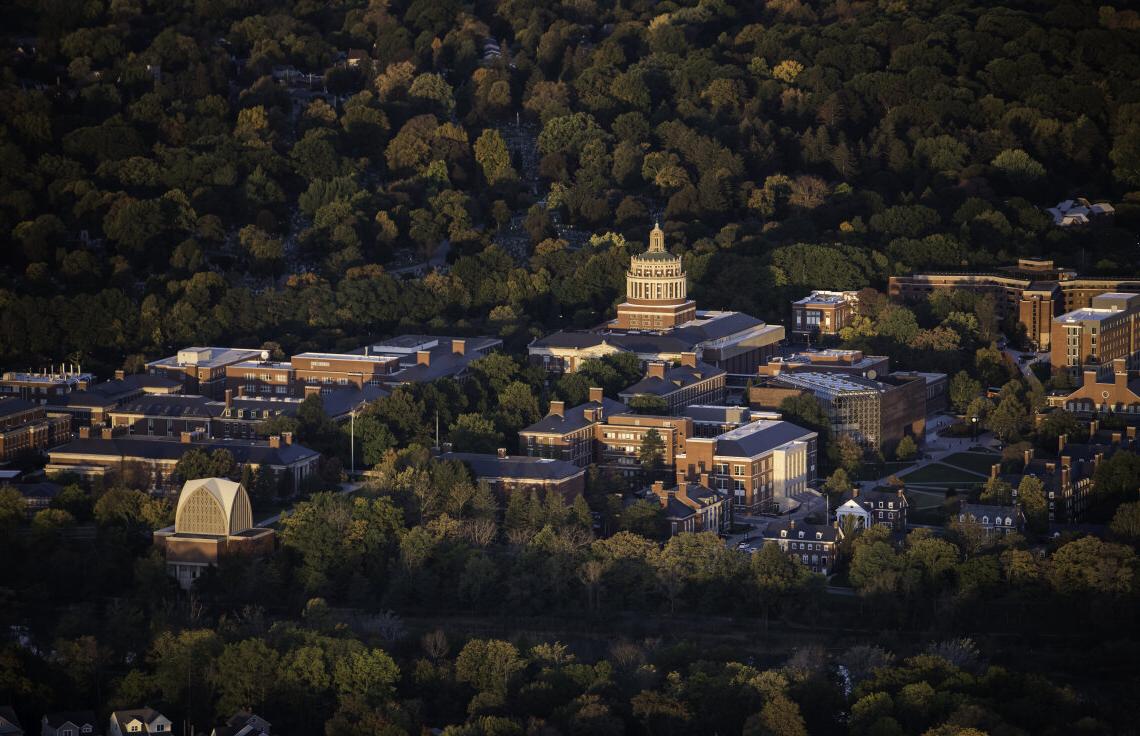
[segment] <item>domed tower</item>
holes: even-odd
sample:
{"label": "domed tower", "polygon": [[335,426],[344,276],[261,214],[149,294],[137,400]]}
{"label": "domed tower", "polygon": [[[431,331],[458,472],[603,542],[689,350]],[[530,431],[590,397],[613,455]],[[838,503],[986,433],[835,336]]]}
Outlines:
{"label": "domed tower", "polygon": [[665,330],[694,319],[696,314],[695,303],[687,298],[687,282],[680,258],[665,249],[664,231],[656,224],[649,236],[649,247],[645,252],[632,256],[627,276],[626,301],[617,307],[617,318],[611,326],[618,329]]}

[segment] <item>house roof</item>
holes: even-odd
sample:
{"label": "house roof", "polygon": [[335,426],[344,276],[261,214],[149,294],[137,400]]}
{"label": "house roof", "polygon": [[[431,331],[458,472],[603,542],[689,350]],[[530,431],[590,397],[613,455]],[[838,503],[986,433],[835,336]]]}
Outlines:
{"label": "house roof", "polygon": [[793,441],[807,441],[817,436],[816,432],[782,420],[758,420],[739,427],[716,437],[715,455],[727,457],[753,457],[766,453]]}
{"label": "house roof", "polygon": [[549,414],[533,424],[521,430],[519,434],[566,434],[587,427],[596,422],[587,419],[585,415],[587,410],[601,408],[603,411],[601,421],[610,416],[627,412],[628,408],[625,404],[608,398],[603,398],[602,402],[589,402],[564,410],[562,415]]}
{"label": "house roof", "polygon": [[148,725],[160,719],[165,717],[158,711],[148,707],[129,709],[114,711],[111,715],[111,719],[117,721],[120,726],[125,725],[133,720],[138,720]]}
{"label": "house roof", "polygon": [[468,465],[477,478],[500,478],[518,480],[538,480],[561,481],[583,473],[585,469],[568,462],[560,460],[523,456],[513,456],[501,457],[491,454],[452,452],[442,454],[441,459],[450,460],[458,460]]}
{"label": "house roof", "polygon": [[9,706],[0,706],[0,735],[11,734],[24,734],[19,721],[13,709]]}
{"label": "house roof", "polygon": [[[856,498],[851,491],[847,491],[842,494],[840,498],[841,503],[852,501],[860,505],[865,505],[865,503],[890,502],[898,501],[900,495],[897,491],[893,492],[873,490],[861,490]],[[906,501],[905,491],[902,495],[904,502]]]}
{"label": "house roof", "polygon": [[25,499],[51,499],[56,497],[60,493],[62,489],[60,485],[55,483],[46,482],[26,483],[16,484],[14,487],[18,490]]}
{"label": "house roof", "polygon": [[115,409],[112,414],[127,414],[168,418],[211,418],[219,416],[224,412],[225,406],[223,402],[218,402],[203,396],[193,395],[144,395],[143,397],[127,402]]}
{"label": "house roof", "polygon": [[48,713],[43,716],[44,723],[53,728],[57,728],[70,723],[80,727],[84,725],[90,725],[94,727],[96,724],[96,718],[93,711],[69,711],[65,712]]}
{"label": "house roof", "polygon": [[763,535],[767,539],[783,539],[809,541],[836,542],[839,537],[839,531],[835,526],[813,524],[790,519],[769,523]]}
{"label": "house roof", "polygon": [[680,487],[668,490],[664,506],[666,518],[670,520],[684,520],[698,513],[700,509],[706,508],[726,499],[726,497],[707,487],[696,483],[684,483],[685,496],[689,500],[688,504],[678,496],[677,491]]}
{"label": "house roof", "polygon": [[10,397],[0,399],[0,417],[8,416],[24,412],[36,407],[33,403],[20,398]]}
{"label": "house roof", "polygon": [[656,377],[646,377],[621,391],[618,396],[629,397],[645,394],[660,396],[665,396],[711,378],[726,375],[724,370],[703,362],[697,362],[696,367],[684,366],[674,366],[666,367],[664,378]]}
{"label": "house roof", "polygon": [[961,502],[959,509],[959,514],[972,515],[978,519],[984,516],[991,517],[996,517],[996,516],[1017,518],[1020,514],[1020,508],[1017,504],[1009,505],[985,504],[965,502]]}
{"label": "house roof", "polygon": [[253,463],[259,465],[286,466],[318,456],[316,451],[295,443],[273,448],[266,442],[231,439],[184,443],[177,438],[117,436],[108,439],[100,438],[80,438],[49,451],[51,457],[71,455],[104,456],[114,460],[124,457],[176,461],[191,449],[197,448],[209,452],[219,449],[228,450],[239,464]]}

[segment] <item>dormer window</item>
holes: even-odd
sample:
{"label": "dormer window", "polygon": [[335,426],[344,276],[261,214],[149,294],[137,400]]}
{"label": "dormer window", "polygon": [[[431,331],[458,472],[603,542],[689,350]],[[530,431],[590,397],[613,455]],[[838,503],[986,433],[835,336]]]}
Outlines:
{"label": "dormer window", "polygon": [[822,539],[822,533],[820,532],[816,532],[816,539],[818,540]]}
{"label": "dormer window", "polygon": [[782,529],[780,533],[782,538],[786,538],[787,536],[787,531]]}
{"label": "dormer window", "polygon": [[982,524],[987,525],[989,524],[989,521],[988,516],[983,516],[982,519]]}
{"label": "dormer window", "polygon": [[93,732],[93,728],[89,723],[81,727],[81,732],[85,734],[89,734]]}
{"label": "dormer window", "polygon": [[800,539],[803,539],[804,537],[804,532],[801,530],[798,535]]}

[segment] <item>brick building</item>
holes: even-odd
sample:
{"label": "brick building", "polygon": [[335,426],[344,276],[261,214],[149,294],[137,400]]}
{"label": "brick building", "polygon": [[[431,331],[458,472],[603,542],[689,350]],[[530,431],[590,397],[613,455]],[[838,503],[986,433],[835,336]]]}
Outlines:
{"label": "brick building", "polygon": [[23,453],[44,450],[65,443],[70,439],[71,427],[70,419],[65,416],[49,416],[45,407],[17,398],[2,398],[0,402],[0,461],[8,461]]}
{"label": "brick building", "polygon": [[661,470],[672,470],[675,466],[677,457],[684,453],[687,441],[693,434],[693,424],[687,417],[660,416],[625,413],[610,416],[605,423],[595,428],[596,463],[601,467],[613,472],[630,477],[641,474],[640,457],[645,438],[651,430],[656,432],[662,442]]}
{"label": "brick building", "polygon": [[1068,312],[1053,319],[1050,361],[1054,371],[1066,370],[1073,374],[1081,372],[1082,368],[1108,366],[1116,359],[1123,359],[1128,370],[1140,370],[1140,294],[1128,293],[1105,293],[1092,298],[1090,306]]}
{"label": "brick building", "polygon": [[589,388],[589,402],[567,409],[562,401],[551,401],[547,415],[519,432],[520,450],[528,456],[562,460],[583,468],[597,461],[597,454],[595,446],[596,435],[595,428],[606,421],[611,414],[618,414],[627,411],[627,407],[619,402],[605,398],[601,388]]}
{"label": "brick building", "polygon": [[279,481],[287,481],[292,488],[299,488],[306,478],[317,472],[320,453],[295,443],[289,435],[270,437],[268,441],[240,440],[213,440],[200,433],[183,432],[179,438],[137,437],[118,434],[110,428],[104,428],[98,434],[83,427],[78,438],[49,452],[49,462],[45,469],[48,474],[74,473],[86,478],[102,477],[108,474],[136,471],[145,475],[151,488],[165,489],[170,487],[173,472],[179,460],[191,449],[200,449],[208,453],[218,450],[225,450],[231,453],[238,467],[272,472]]}
{"label": "brick building", "polygon": [[1023,532],[1025,527],[1025,516],[1019,504],[1001,505],[970,503],[962,502],[955,517],[959,523],[977,523],[989,536],[1003,536],[1013,532]]}
{"label": "brick building", "polygon": [[694,533],[704,531],[720,532],[726,528],[728,516],[726,508],[728,497],[702,485],[681,480],[672,488],[666,489],[663,481],[656,481],[652,484],[650,499],[658,501],[664,511],[670,530],[670,536],[683,532]]}
{"label": "brick building", "polygon": [[5,371],[0,378],[0,397],[17,397],[33,403],[44,403],[50,398],[84,390],[96,382],[95,375],[63,366],[56,372],[54,365],[50,370],[37,372]]}
{"label": "brick building", "polygon": [[693,425],[692,436],[699,437],[714,437],[755,421],[763,419],[772,420],[780,420],[781,412],[753,410],[743,406],[705,405],[689,405],[681,410],[679,415],[690,419]]}
{"label": "brick building", "polygon": [[665,403],[667,414],[678,414],[687,406],[695,404],[723,404],[726,393],[726,372],[714,366],[699,362],[695,353],[687,352],[681,354],[679,364],[673,365],[658,361],[647,363],[645,378],[619,392],[619,397],[627,404],[637,397],[650,396],[662,399]]}
{"label": "brick building", "polygon": [[179,350],[176,355],[149,362],[146,366],[148,374],[162,376],[181,382],[185,393],[202,395],[215,399],[221,399],[226,385],[227,369],[230,365],[253,360],[268,361],[268,352],[256,349],[217,347],[199,347],[195,346]]}
{"label": "brick building", "polygon": [[773,357],[764,365],[758,369],[758,375],[775,376],[785,372],[806,371],[829,373],[837,373],[872,378],[889,373],[889,358],[885,356],[869,356],[858,350],[831,349],[806,350]]}
{"label": "brick building", "polygon": [[676,457],[677,478],[706,485],[732,497],[735,512],[749,514],[777,511],[786,507],[788,499],[805,490],[809,482],[815,479],[817,470],[817,433],[784,421],[760,420],[713,438],[690,437],[686,442],[684,454]]}
{"label": "brick building", "polygon": [[858,301],[858,293],[854,291],[835,292],[817,290],[802,298],[791,302],[792,316],[791,332],[794,336],[808,341],[821,335],[837,335],[841,329],[849,325],[857,313]]}
{"label": "brick building", "polygon": [[1123,291],[1129,292],[1140,291],[1140,279],[1081,277],[1074,270],[1057,267],[1048,259],[1021,258],[1016,265],[988,273],[940,273],[891,276],[889,280],[889,293],[892,298],[907,301],[921,300],[936,291],[965,290],[993,296],[1000,316],[1015,315],[1026,328],[1029,339],[1040,350],[1051,350],[1053,318],[1059,314],[1092,306],[1092,299],[1101,294]]}
{"label": "brick building", "polygon": [[840,528],[844,528],[850,523],[853,529],[869,528],[875,525],[885,525],[893,531],[905,531],[907,523],[908,500],[902,487],[893,493],[882,491],[862,491],[857,486],[841,496],[840,503],[834,512]]}
{"label": "brick building", "polygon": [[764,533],[765,543],[777,544],[783,552],[813,572],[827,576],[834,567],[838,543],[841,537],[839,531],[835,526],[812,524],[790,520],[770,523]]}
{"label": "brick building", "polygon": [[617,317],[613,324],[616,329],[644,329],[659,330],[670,329],[690,321],[696,317],[696,303],[687,298],[687,279],[681,263],[681,257],[668,252],[665,248],[665,235],[658,224],[650,232],[648,249],[642,253],[633,255],[626,279],[626,300],[617,306]]}
{"label": "brick building", "polygon": [[559,493],[567,502],[584,493],[586,469],[565,461],[535,457],[506,455],[505,449],[496,454],[450,452],[442,454],[440,459],[461,461],[468,466],[477,481],[486,481],[492,489],[501,495],[507,495],[518,492],[538,491]]}
{"label": "brick building", "polygon": [[925,427],[927,382],[921,378],[910,378],[892,375],[873,380],[856,376],[805,371],[781,374],[751,388],[749,393],[750,405],[759,408],[778,408],[781,401],[788,396],[810,393],[820,401],[829,418],[834,436],[849,436],[867,450],[891,453],[903,436],[910,436],[920,445],[925,439]]}
{"label": "brick building", "polygon": [[1093,416],[1101,414],[1120,413],[1131,415],[1140,415],[1140,379],[1132,378],[1124,358],[1116,358],[1111,365],[1112,374],[1107,377],[1103,375],[1103,370],[1087,366],[1083,368],[1081,385],[1069,391],[1061,390],[1052,390],[1045,399],[1050,407],[1059,408],[1084,416]]}

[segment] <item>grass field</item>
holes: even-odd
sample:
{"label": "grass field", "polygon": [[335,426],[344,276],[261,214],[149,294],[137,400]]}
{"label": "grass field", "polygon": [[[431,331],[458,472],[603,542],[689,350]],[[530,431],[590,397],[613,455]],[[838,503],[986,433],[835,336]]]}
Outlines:
{"label": "grass field", "polygon": [[992,464],[999,462],[1001,458],[997,453],[959,452],[943,458],[941,462],[959,468],[983,474],[988,476]]}
{"label": "grass field", "polygon": [[977,474],[969,472],[960,468],[940,463],[934,463],[899,477],[907,484],[915,483],[944,486],[979,483],[986,480]]}
{"label": "grass field", "polygon": [[875,480],[892,475],[896,475],[913,466],[914,462],[908,461],[906,462],[889,462],[880,464],[873,463],[862,466],[859,471],[856,479],[861,480]]}

